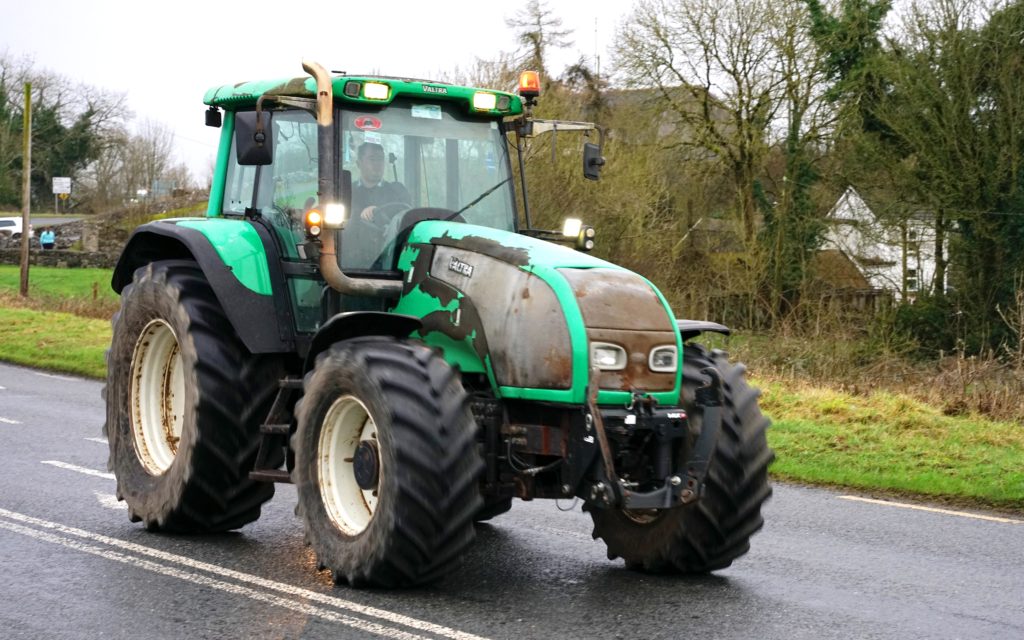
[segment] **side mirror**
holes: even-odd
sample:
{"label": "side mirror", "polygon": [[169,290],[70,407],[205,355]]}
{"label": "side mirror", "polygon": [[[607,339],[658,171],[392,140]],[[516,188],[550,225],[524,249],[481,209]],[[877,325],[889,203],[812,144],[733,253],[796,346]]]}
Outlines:
{"label": "side mirror", "polygon": [[605,159],[601,154],[601,146],[593,143],[584,143],[583,150],[583,171],[584,177],[590,180],[599,180],[601,167],[605,164]]}
{"label": "side mirror", "polygon": [[220,111],[217,107],[211,106],[205,113],[205,122],[206,126],[218,128],[222,127],[222,119]]}
{"label": "side mirror", "polygon": [[252,165],[268,165],[272,163],[273,153],[272,143],[273,139],[272,130],[272,112],[265,111],[259,114],[262,124],[262,130],[257,130],[257,112],[253,111],[235,113],[235,137],[236,155],[239,165],[247,166]]}

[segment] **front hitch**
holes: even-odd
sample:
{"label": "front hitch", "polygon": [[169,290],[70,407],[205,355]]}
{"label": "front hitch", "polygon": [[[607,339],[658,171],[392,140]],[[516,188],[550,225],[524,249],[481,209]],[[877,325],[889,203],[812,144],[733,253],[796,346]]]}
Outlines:
{"label": "front hitch", "polygon": [[[593,428],[601,454],[596,481],[586,484],[582,497],[591,505],[606,508],[644,509],[666,509],[695,502],[701,497],[721,426],[722,385],[720,372],[710,366],[700,372],[709,379],[706,384],[696,390],[695,407],[701,414],[701,429],[688,460],[671,472],[671,450],[679,439],[687,435],[686,414],[677,409],[657,409],[650,403],[633,402],[627,410],[615,409],[600,411],[596,405],[595,380],[593,376],[587,400],[587,425]],[[619,478],[615,468],[607,432],[608,426],[617,431],[642,429],[651,431],[656,437],[655,465],[657,474],[664,477],[663,487],[647,492],[633,491],[629,483]]]}

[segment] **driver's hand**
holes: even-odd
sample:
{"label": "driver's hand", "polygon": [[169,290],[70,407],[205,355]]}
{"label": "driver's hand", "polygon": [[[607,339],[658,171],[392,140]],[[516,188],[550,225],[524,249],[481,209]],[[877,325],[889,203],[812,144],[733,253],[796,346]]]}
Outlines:
{"label": "driver's hand", "polygon": [[374,218],[376,206],[368,206],[361,211],[360,216],[364,221],[372,222]]}

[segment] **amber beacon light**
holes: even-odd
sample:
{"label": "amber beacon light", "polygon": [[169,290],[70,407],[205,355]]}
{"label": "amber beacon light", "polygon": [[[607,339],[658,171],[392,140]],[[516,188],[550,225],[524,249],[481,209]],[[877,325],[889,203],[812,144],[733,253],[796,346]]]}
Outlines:
{"label": "amber beacon light", "polygon": [[540,93],[540,86],[539,73],[536,71],[523,71],[519,77],[518,93],[524,98],[531,99],[538,97]]}

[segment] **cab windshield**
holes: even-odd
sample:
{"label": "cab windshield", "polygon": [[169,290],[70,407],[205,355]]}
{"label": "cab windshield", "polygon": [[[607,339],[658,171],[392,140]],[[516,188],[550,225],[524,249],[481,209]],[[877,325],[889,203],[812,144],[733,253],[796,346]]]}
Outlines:
{"label": "cab windshield", "polygon": [[342,168],[351,172],[353,185],[350,223],[342,234],[341,265],[344,269],[390,270],[394,265],[396,237],[412,223],[423,218],[448,219],[512,231],[515,227],[515,202],[505,139],[497,121],[474,119],[466,116],[456,105],[397,100],[384,108],[366,109],[342,108],[337,113],[341,144],[340,157]]}
{"label": "cab windshield", "polygon": [[[352,206],[346,227],[340,234],[340,264],[344,270],[393,271],[405,229],[421,219],[447,219],[511,231],[515,230],[515,201],[505,137],[497,121],[467,117],[456,105],[396,100],[392,105],[375,108],[341,108],[334,113],[339,131],[338,163],[352,175]],[[268,113],[274,139],[272,163],[265,166],[239,165],[233,149],[226,177],[224,213],[242,214],[252,206],[276,229],[288,258],[297,258],[296,245],[304,240],[303,213],[319,205],[317,194],[318,170],[318,128],[313,114],[302,110],[288,109]]]}

